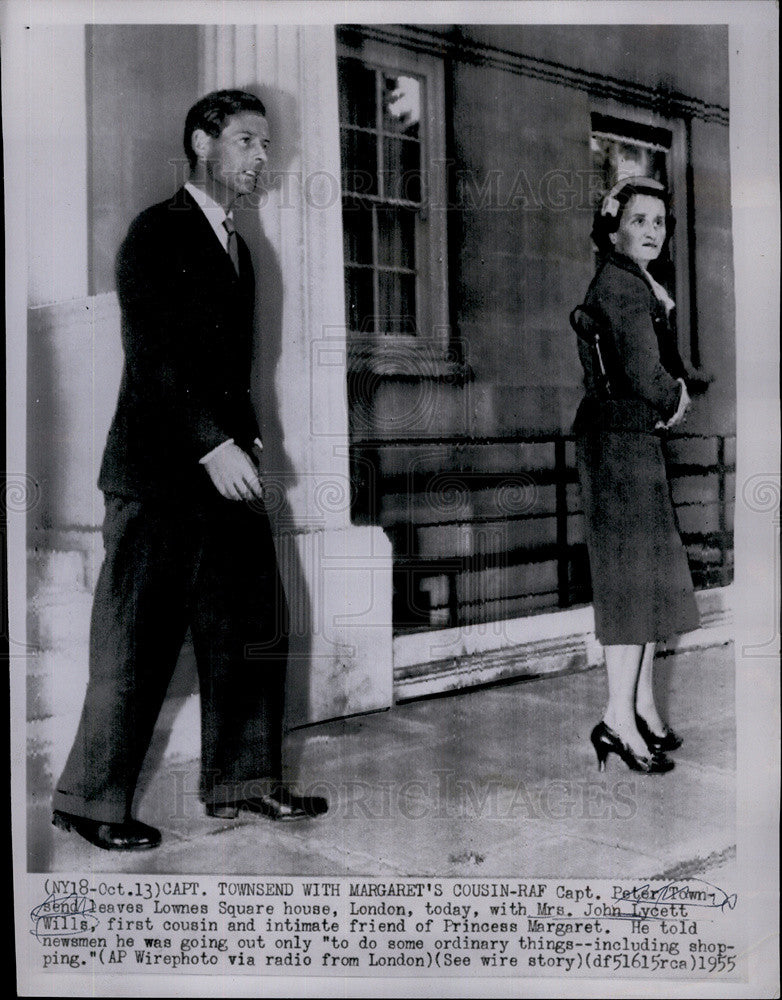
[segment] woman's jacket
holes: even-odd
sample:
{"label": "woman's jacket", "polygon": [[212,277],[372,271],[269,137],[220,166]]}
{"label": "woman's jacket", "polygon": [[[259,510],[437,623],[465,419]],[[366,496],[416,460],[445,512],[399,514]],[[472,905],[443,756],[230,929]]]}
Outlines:
{"label": "woman's jacket", "polygon": [[[686,379],[687,373],[677,347],[672,315],[655,293],[640,267],[631,260],[617,253],[603,259],[590,285],[583,304],[571,313],[571,321],[578,335],[579,356],[584,369],[586,393],[576,415],[574,429],[577,434],[590,430],[621,430],[654,433],[656,424],[669,419],[679,404],[681,393],[680,379]],[[594,333],[599,335],[599,355],[595,348]]]}

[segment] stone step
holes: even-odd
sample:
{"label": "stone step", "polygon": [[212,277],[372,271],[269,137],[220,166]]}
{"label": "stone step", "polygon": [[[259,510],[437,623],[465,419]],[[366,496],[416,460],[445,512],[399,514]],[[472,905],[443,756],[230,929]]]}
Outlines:
{"label": "stone step", "polygon": [[83,639],[66,644],[56,649],[37,649],[28,658],[26,671],[28,678],[36,677],[77,676],[82,674],[86,679],[88,668],[89,642],[87,634]]}
{"label": "stone step", "polygon": [[29,660],[26,682],[27,702],[27,722],[40,721],[51,717],[76,716],[80,713],[88,677],[88,645],[86,641],[56,650],[48,650],[40,652]]}
{"label": "stone step", "polygon": [[[78,726],[83,690],[81,686],[78,701],[69,696],[68,713],[32,720],[27,727],[27,751],[29,775],[28,784],[38,799],[48,800],[57,776],[62,772]],[[195,693],[180,697],[167,699],[158,721],[147,766],[152,762],[158,767],[165,767],[175,762],[198,760],[200,752],[200,713],[199,698]]]}
{"label": "stone step", "polygon": [[87,570],[85,552],[79,551],[28,550],[27,561],[27,571],[28,593],[33,595],[52,592],[77,592],[85,590],[87,586]]}
{"label": "stone step", "polygon": [[[89,673],[89,644],[86,632],[82,640],[62,644],[57,648],[37,650],[27,657],[26,670],[27,705],[27,720],[33,721],[80,712]],[[184,643],[168,692],[167,701],[181,701],[197,689],[197,672],[192,644],[189,640]]]}
{"label": "stone step", "polygon": [[68,648],[86,641],[88,637],[92,603],[92,595],[87,589],[75,590],[57,588],[49,590],[42,590],[31,597],[28,607],[27,628],[27,642],[41,650],[50,650]]}

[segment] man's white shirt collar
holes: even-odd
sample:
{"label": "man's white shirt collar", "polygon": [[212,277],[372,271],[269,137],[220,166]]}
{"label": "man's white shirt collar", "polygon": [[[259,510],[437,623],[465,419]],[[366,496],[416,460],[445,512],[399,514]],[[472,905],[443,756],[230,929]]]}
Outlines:
{"label": "man's white shirt collar", "polygon": [[187,181],[184,186],[199,206],[209,222],[225,251],[227,251],[228,241],[228,234],[223,224],[226,218],[233,218],[232,212],[227,213],[208,193]]}

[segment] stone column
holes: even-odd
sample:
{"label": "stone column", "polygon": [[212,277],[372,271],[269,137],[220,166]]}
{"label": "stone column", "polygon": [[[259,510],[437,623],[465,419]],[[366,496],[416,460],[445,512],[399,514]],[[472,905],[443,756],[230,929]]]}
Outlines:
{"label": "stone column", "polygon": [[272,139],[267,190],[237,212],[237,223],[254,255],[257,279],[257,329],[256,402],[262,425],[267,503],[277,531],[278,553],[291,609],[291,650],[288,715],[292,725],[388,707],[392,702],[391,547],[380,528],[355,526],[351,524],[340,176],[335,37],[333,27],[248,26],[204,27],[202,57],[203,91],[235,86],[258,94],[266,106]]}

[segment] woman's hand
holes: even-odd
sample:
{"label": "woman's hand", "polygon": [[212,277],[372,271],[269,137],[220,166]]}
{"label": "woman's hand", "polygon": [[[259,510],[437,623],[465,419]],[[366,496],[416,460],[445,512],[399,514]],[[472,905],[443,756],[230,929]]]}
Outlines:
{"label": "woman's hand", "polygon": [[676,410],[667,422],[658,421],[654,428],[668,430],[682,423],[691,404],[691,400],[684,379],[677,379],[681,387],[681,396]]}

